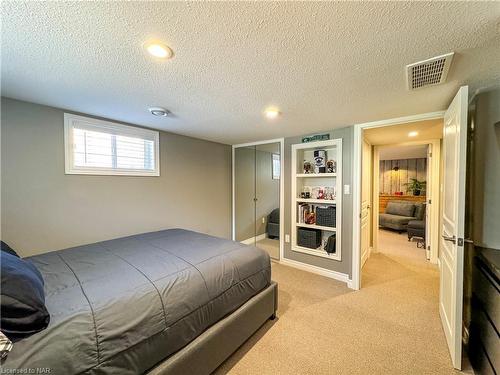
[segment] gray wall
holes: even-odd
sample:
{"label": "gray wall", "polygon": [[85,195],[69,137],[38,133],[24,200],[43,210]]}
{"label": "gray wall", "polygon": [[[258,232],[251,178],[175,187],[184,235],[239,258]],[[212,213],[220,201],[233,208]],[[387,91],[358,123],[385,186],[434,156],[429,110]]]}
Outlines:
{"label": "gray wall", "polygon": [[174,227],[186,228],[230,239],[231,195],[231,155],[230,146],[163,132],[160,133],[160,177],[103,176],[64,175],[63,110],[9,99],[2,98],[1,149],[1,199],[2,239],[25,256],[68,247],[122,236]]}
{"label": "gray wall", "polygon": [[[352,248],[353,218],[352,210],[353,206],[352,194],[346,195],[344,193],[342,204],[342,231],[341,233],[342,257],[341,261],[332,260],[303,253],[295,252],[291,250],[291,243],[285,243],[284,252],[286,258],[351,275]],[[330,132],[330,139],[336,139],[340,138],[343,140],[342,147],[343,152],[342,159],[343,163],[342,170],[342,185],[351,185],[351,194],[352,192],[352,169],[353,155],[354,127],[351,126],[340,129],[336,129]],[[302,137],[294,137],[290,138],[285,138],[284,151],[284,171],[285,179],[284,184],[285,216],[284,220],[285,234],[291,234],[291,148],[292,144],[301,143]]]}
{"label": "gray wall", "polygon": [[[251,147],[244,147],[235,149],[235,218],[236,240],[241,241],[266,233],[267,216],[273,209],[279,207],[279,180],[272,179],[272,157],[273,149],[279,150],[279,142],[272,147],[274,145],[270,145]],[[255,208],[253,198],[258,197],[257,205]],[[265,217],[266,223],[261,222]]]}
{"label": "gray wall", "polygon": [[473,204],[472,214],[473,238],[475,243],[487,247],[500,249],[500,128],[500,88],[479,94],[475,101],[475,108],[473,116],[474,130],[472,176],[474,187],[472,197]]}

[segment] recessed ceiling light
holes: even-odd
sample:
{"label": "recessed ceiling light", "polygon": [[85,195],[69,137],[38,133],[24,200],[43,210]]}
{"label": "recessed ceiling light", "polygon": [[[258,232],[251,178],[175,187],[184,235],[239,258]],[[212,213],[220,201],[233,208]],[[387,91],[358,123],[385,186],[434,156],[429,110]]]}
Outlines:
{"label": "recessed ceiling light", "polygon": [[267,108],[264,112],[264,113],[267,118],[272,120],[277,118],[281,115],[281,111],[280,113],[279,109],[273,107],[271,108]]}
{"label": "recessed ceiling light", "polygon": [[149,54],[155,57],[163,59],[168,59],[172,57],[173,53],[172,49],[165,45],[161,43],[157,42],[152,42],[154,43],[149,43],[145,45],[145,48]]}
{"label": "recessed ceiling light", "polygon": [[412,131],[408,133],[409,138],[410,137],[414,137],[418,135],[418,132],[416,131]]}
{"label": "recessed ceiling light", "polygon": [[152,115],[160,117],[166,117],[170,115],[171,113],[170,111],[164,108],[160,107],[150,107],[148,109]]}

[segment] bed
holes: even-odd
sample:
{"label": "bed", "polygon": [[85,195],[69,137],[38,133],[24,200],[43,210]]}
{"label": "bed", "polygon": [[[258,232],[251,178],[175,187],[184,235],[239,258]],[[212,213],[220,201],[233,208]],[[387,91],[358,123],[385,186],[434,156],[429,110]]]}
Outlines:
{"label": "bed", "polygon": [[277,285],[271,281],[270,258],[264,251],[235,242],[181,229],[173,229],[138,235],[47,253],[29,258],[41,272],[45,283],[46,305],[52,319],[47,329],[15,343],[14,347],[2,365],[2,369],[19,369],[50,368],[52,374],[155,374],[210,373],[263,324],[268,318],[274,318],[277,305]]}

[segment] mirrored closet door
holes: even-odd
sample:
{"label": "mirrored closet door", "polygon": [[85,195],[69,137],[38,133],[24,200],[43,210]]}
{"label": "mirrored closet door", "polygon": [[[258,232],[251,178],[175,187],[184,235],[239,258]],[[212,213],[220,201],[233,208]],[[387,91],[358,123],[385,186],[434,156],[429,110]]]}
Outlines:
{"label": "mirrored closet door", "polygon": [[280,249],[280,185],[281,165],[280,142],[234,147],[233,159],[234,175],[234,240],[260,248],[268,252],[273,259],[279,259]]}

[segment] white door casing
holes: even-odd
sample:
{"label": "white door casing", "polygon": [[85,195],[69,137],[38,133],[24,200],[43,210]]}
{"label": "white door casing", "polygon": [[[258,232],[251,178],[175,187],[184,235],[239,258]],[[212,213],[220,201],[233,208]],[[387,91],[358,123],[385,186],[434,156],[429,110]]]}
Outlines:
{"label": "white door casing", "polygon": [[[425,228],[426,250],[426,259],[430,261],[431,255],[430,248],[429,244],[431,243],[431,232],[432,228],[430,215],[431,209],[431,202],[433,199],[433,193],[432,188],[433,180],[433,173],[437,173],[433,170],[432,165],[433,145],[432,143],[427,145],[427,160],[426,183],[426,206],[424,219],[426,224]],[[433,201],[436,202],[436,200]]]}
{"label": "white door casing", "polygon": [[443,162],[444,168],[443,172],[442,233],[441,246],[439,255],[441,268],[440,273],[440,286],[439,309],[442,322],[453,365],[457,369],[461,369],[462,341],[463,276],[464,252],[463,240],[464,236],[465,206],[467,129],[468,87],[464,86],[459,90],[445,114],[443,134]]}
{"label": "white door casing", "polygon": [[372,178],[371,173],[371,145],[365,140],[363,140],[362,149],[362,175],[361,198],[361,269],[370,255],[371,224],[371,214],[370,216],[371,208],[371,182]]}

